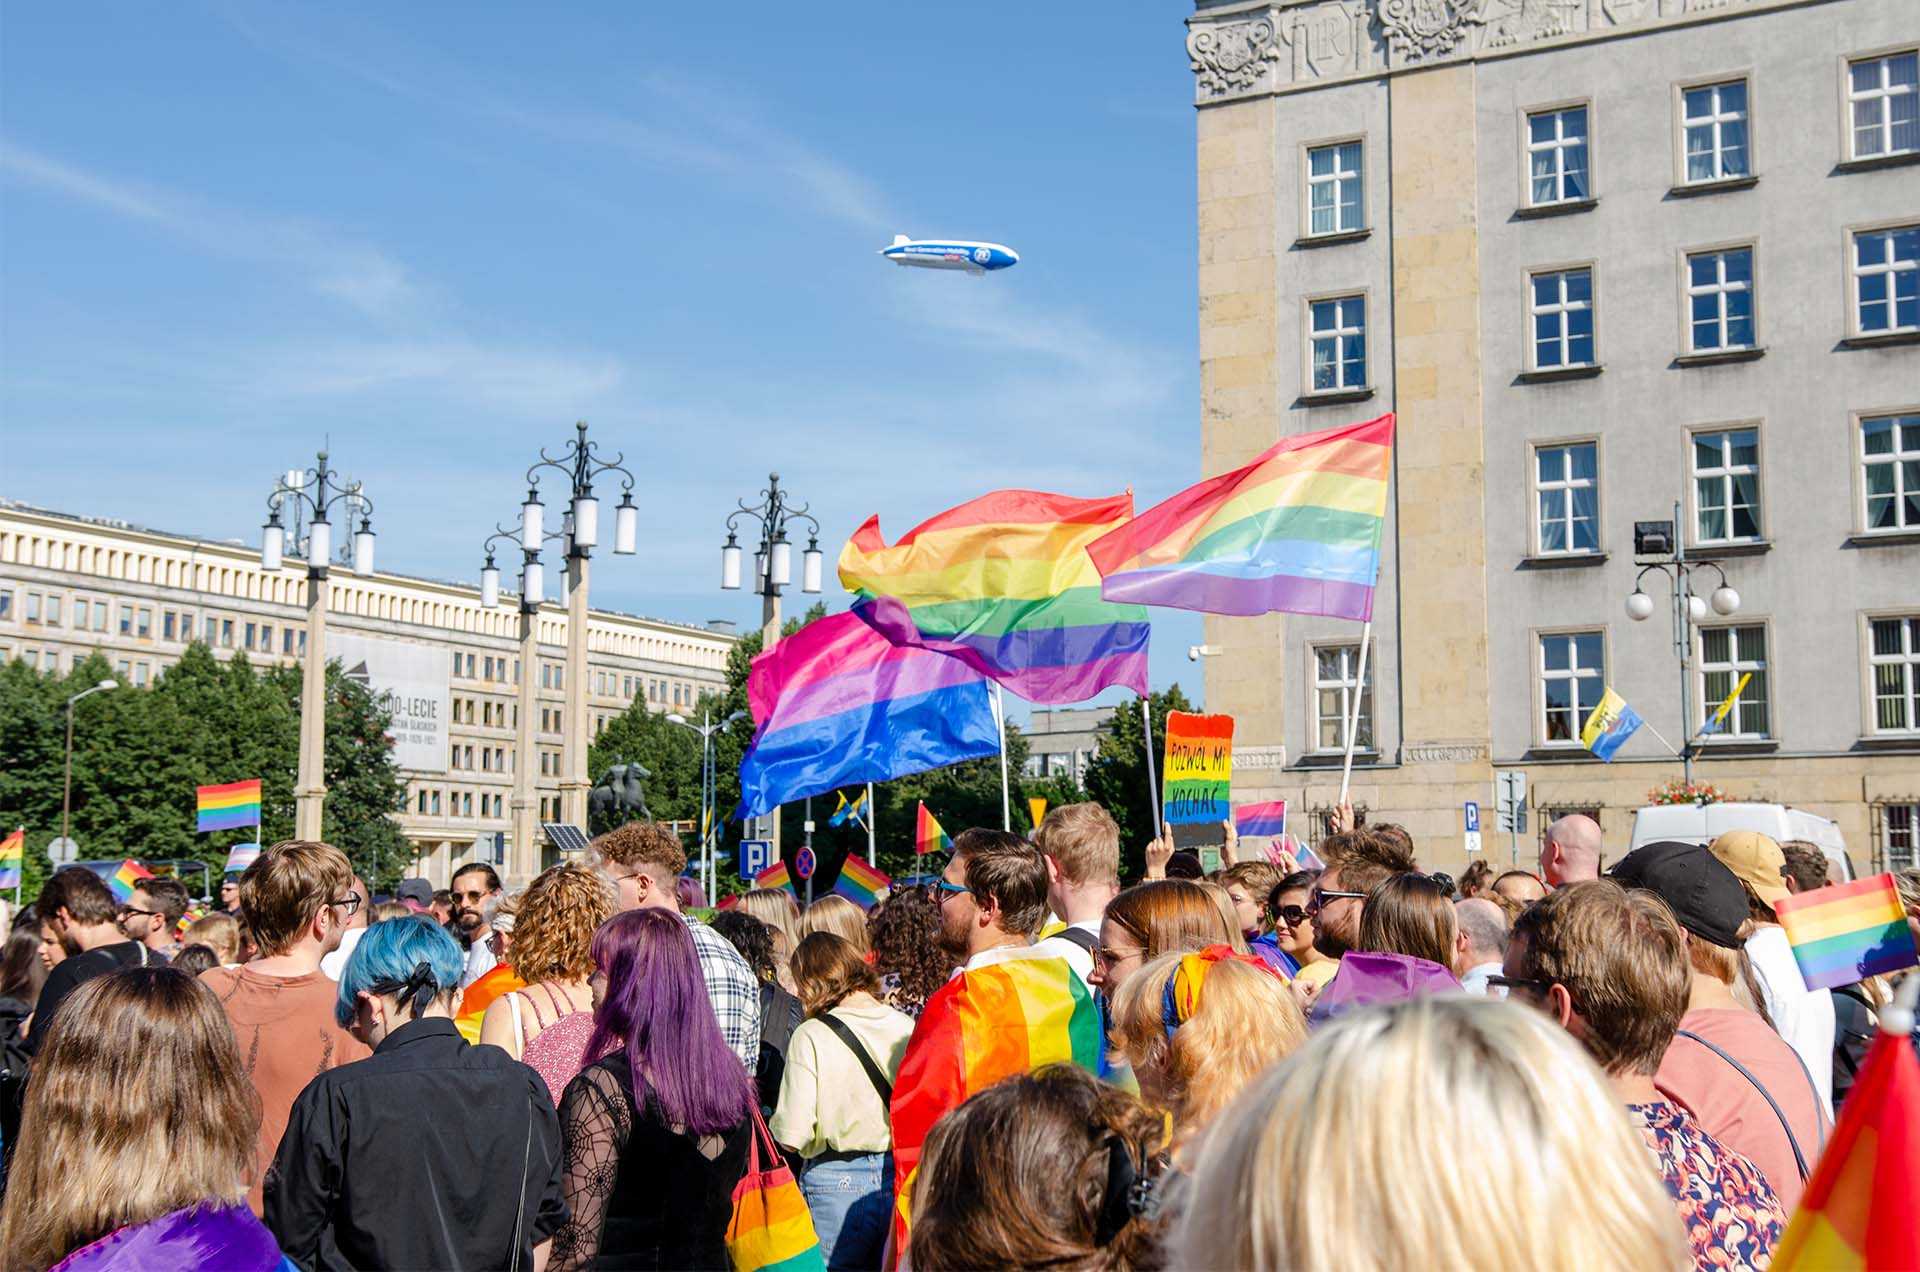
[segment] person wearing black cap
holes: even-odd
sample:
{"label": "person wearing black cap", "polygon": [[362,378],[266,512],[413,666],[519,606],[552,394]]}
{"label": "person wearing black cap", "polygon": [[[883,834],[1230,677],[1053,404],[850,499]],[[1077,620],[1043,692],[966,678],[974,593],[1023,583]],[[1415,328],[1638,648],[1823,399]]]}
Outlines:
{"label": "person wearing black cap", "polygon": [[1665,901],[1685,933],[1691,982],[1688,1008],[1655,1076],[1655,1086],[1666,1098],[1686,1107],[1709,1134],[1750,1159],[1763,1172],[1789,1213],[1796,1204],[1828,1130],[1812,1080],[1794,1051],[1760,1016],[1737,1000],[1733,987],[1741,979],[1741,928],[1749,907],[1738,878],[1702,845],[1663,842],[1643,846],[1618,863],[1609,875],[1625,887],[1651,891]]}

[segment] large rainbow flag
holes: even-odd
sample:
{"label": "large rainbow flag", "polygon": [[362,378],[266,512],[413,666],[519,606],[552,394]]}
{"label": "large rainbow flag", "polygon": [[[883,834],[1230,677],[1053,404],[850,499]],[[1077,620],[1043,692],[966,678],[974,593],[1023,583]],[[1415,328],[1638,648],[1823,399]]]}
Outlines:
{"label": "large rainbow flag", "polygon": [[749,702],[759,729],[740,765],[741,802],[732,815],[736,819],[762,815],[783,803],[847,786],[908,775],[999,752],[998,726],[985,680],[960,660],[922,648],[895,645],[853,613],[817,619],[753,660],[748,683]]}
{"label": "large rainbow flag", "polygon": [[1087,551],[1102,577],[1101,595],[1107,599],[1234,615],[1282,611],[1371,621],[1396,419],[1389,413],[1369,422],[1286,438],[1244,467],[1200,482],[1092,543]]}
{"label": "large rainbow flag", "polygon": [[1090,499],[1010,489],[988,494],[942,513],[905,533],[891,548],[884,543],[877,516],[869,518],[851,537],[839,560],[840,580],[858,599],[855,609],[893,642],[949,652],[1022,697],[1037,703],[1080,702],[1115,684],[1147,693],[1148,618],[1142,607],[1106,600],[1086,546],[1132,516],[1132,494]]}
{"label": "large rainbow flag", "polygon": [[477,979],[464,991],[455,1020],[457,1030],[469,1044],[478,1044],[485,1011],[493,1002],[507,994],[526,987],[526,983],[518,977],[510,963],[504,961],[495,964],[489,971]]}
{"label": "large rainbow flag", "polygon": [[1914,940],[1890,872],[1840,885],[1803,892],[1778,902],[1775,907],[1807,987],[1813,991],[1847,985],[1920,963]]}
{"label": "large rainbow flag", "polygon": [[197,787],[197,832],[203,833],[216,830],[259,826],[261,819],[261,779],[252,779],[233,783]]}
{"label": "large rainbow flag", "polygon": [[906,1251],[914,1171],[926,1138],[939,1118],[996,1081],[1054,1063],[1072,1063],[1097,1074],[1100,1065],[1101,1029],[1098,1011],[1087,989],[1062,957],[1016,959],[965,971],[947,982],[928,1000],[918,1020],[895,1079],[891,1108],[896,1169],[895,1251]]}

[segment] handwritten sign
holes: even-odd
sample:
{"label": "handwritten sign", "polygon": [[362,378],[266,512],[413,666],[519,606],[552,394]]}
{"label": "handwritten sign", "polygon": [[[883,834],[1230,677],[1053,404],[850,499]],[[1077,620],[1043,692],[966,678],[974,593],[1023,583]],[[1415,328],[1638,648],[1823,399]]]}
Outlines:
{"label": "handwritten sign", "polygon": [[1232,816],[1230,797],[1233,718],[1229,715],[1204,715],[1170,712],[1166,721],[1165,784],[1163,800],[1165,823],[1178,825],[1222,822]]}

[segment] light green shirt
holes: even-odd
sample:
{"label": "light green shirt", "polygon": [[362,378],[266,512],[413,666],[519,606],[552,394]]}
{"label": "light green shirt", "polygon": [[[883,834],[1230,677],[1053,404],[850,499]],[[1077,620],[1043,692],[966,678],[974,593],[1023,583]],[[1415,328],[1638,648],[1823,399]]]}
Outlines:
{"label": "light green shirt", "polygon": [[[777,1142],[809,1159],[827,1151],[866,1153],[884,1152],[891,1148],[890,1113],[861,1064],[842,1039],[824,1021],[809,1018],[795,1030],[789,1042],[782,1085],[770,1129]],[[896,1075],[915,1025],[914,1019],[890,1007],[877,1003],[858,1007],[838,1006],[829,1013],[849,1028],[890,1082]]]}

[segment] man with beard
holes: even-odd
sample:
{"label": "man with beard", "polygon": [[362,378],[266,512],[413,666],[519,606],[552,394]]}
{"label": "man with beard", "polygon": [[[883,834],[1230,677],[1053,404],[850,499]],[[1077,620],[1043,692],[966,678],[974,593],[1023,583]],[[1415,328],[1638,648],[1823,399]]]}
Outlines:
{"label": "man with beard", "polygon": [[494,869],[485,863],[473,862],[460,867],[452,877],[453,925],[455,935],[466,944],[466,963],[461,985],[462,990],[487,973],[498,961],[491,948],[488,902],[497,898],[501,891],[500,881]]}
{"label": "man with beard", "polygon": [[[1357,944],[1368,892],[1391,877],[1413,871],[1416,864],[1396,840],[1374,835],[1364,828],[1330,835],[1317,848],[1328,864],[1309,894],[1306,913],[1314,925],[1314,948],[1331,960],[1342,960]],[[1338,977],[1338,971],[1318,992],[1324,996]]]}
{"label": "man with beard", "polygon": [[34,909],[40,918],[43,942],[60,947],[65,957],[52,967],[39,995],[25,1043],[28,1051],[36,1053],[62,1003],[82,983],[125,967],[157,962],[143,943],[129,939],[116,922],[119,909],[108,886],[87,867],[69,866],[57,870],[43,885]]}

